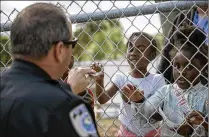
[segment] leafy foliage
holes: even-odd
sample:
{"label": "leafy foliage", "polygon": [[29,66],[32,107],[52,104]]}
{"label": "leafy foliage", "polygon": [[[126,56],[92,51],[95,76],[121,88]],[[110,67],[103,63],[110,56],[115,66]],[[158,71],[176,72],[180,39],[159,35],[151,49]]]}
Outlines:
{"label": "leafy foliage", "polygon": [[82,61],[109,59],[116,59],[122,56],[125,51],[126,51],[126,47],[123,40],[124,36],[122,32],[123,29],[120,23],[116,20],[105,20],[101,21],[96,21],[89,22],[85,24],[80,24],[77,26],[77,30],[75,31],[74,36],[78,38],[78,44],[75,48],[74,51],[74,55],[77,60]]}
{"label": "leafy foliage", "polygon": [[11,56],[9,52],[9,48],[10,44],[9,38],[6,36],[0,36],[0,45],[1,43],[0,47],[1,59],[0,63],[0,67],[6,67],[10,65],[12,61]]}

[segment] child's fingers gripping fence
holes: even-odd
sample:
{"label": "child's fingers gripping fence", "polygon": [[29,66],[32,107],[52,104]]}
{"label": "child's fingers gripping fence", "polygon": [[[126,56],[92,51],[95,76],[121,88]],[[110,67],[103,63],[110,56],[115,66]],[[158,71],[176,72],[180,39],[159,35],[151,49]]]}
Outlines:
{"label": "child's fingers gripping fence", "polygon": [[[113,95],[103,90],[103,95],[96,96],[96,92],[95,84],[89,86],[94,95],[92,100],[91,99],[91,93],[87,93],[83,97],[96,103],[93,103],[97,121],[98,128],[102,136],[116,136],[119,130],[126,130],[120,132],[124,137],[127,131],[140,136],[145,136],[153,133],[157,136],[159,135],[152,131],[160,131],[159,133],[165,136],[176,136],[182,134],[181,131],[185,131],[183,125],[189,112],[196,110],[201,113],[202,120],[199,115],[194,115],[197,117],[191,117],[192,121],[187,121],[193,130],[192,134],[202,135],[206,133],[208,105],[207,96],[207,67],[208,62],[207,57],[207,48],[200,48],[208,45],[208,40],[204,37],[208,36],[208,13],[207,9],[208,1],[168,1],[164,2],[144,1],[128,1],[124,2],[110,1],[73,1],[69,2],[54,2],[58,6],[62,8],[73,24],[74,36],[78,38],[78,42],[74,50],[75,61],[74,66],[89,66],[94,62],[99,62],[103,65],[105,74],[104,81],[104,89],[108,89],[114,83],[117,87],[119,91],[128,82],[138,86],[138,88],[143,90],[146,99],[142,103],[126,102],[121,98],[123,92],[117,92]],[[10,41],[10,30],[12,21],[19,11],[18,6],[10,11],[1,10],[1,73],[12,64],[11,53],[9,49]],[[167,83],[164,83],[163,77],[157,78],[153,74],[153,77],[141,68],[147,67],[148,72],[153,73],[162,73]],[[106,104],[100,105],[97,99],[105,96],[110,99]],[[130,78],[135,76],[135,72],[142,72],[145,78]],[[152,117],[155,114],[160,114],[162,121],[158,122]],[[171,85],[160,89],[161,86],[171,83]],[[197,37],[204,40],[198,42]],[[199,126],[192,123],[201,123]],[[175,92],[179,87],[181,91]],[[147,33],[136,33],[142,31]],[[172,95],[172,99],[167,97]],[[193,122],[195,118],[198,122]],[[175,125],[174,129],[171,125]],[[129,75],[125,72],[130,72]],[[161,108],[159,113],[159,107]]]}

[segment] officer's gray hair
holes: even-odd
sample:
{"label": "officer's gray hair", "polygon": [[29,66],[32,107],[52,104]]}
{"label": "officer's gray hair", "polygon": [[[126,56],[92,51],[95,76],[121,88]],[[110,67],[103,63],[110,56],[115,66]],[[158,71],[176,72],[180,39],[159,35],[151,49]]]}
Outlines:
{"label": "officer's gray hair", "polygon": [[52,4],[46,3],[37,3],[31,5],[27,7],[18,14],[13,23],[11,27],[11,33],[10,37],[11,41],[11,53],[14,55],[18,54],[21,55],[27,56],[35,59],[39,59],[42,57],[46,56],[51,48],[54,42],[62,40],[69,40],[70,37],[72,37],[69,28],[69,22],[63,11],[59,8]]}

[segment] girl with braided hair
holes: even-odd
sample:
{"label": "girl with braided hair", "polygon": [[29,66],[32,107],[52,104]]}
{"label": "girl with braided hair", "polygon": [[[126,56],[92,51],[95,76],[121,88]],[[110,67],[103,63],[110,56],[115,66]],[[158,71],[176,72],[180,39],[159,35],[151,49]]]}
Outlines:
{"label": "girl with braided hair", "polygon": [[[200,32],[199,30],[194,27],[187,27],[181,29],[173,35],[174,39],[173,43],[177,48],[173,48],[170,53],[171,60],[172,66],[172,76],[175,83],[166,85],[156,91],[155,94],[146,100],[145,101],[143,96],[137,95],[134,97],[142,101],[138,103],[131,101],[132,106],[132,110],[135,111],[136,117],[141,117],[141,115],[146,117],[150,117],[154,113],[158,112],[163,118],[163,122],[161,130],[161,136],[173,136],[178,137],[187,136],[207,136],[208,126],[208,91],[208,87],[204,86],[202,83],[207,73],[208,63],[208,47],[205,42],[196,37]],[[128,97],[129,97],[133,94],[134,90],[130,90],[125,92]]]}
{"label": "girl with braided hair", "polygon": [[[208,37],[207,39],[208,33],[208,3],[207,5],[199,7],[198,6],[194,6],[192,9],[188,10],[181,11],[175,18],[172,26],[165,41],[165,45],[163,51],[160,61],[160,63],[157,68],[158,69],[158,73],[163,74],[168,84],[173,83],[173,80],[172,75],[170,75],[172,71],[172,68],[170,64],[171,59],[169,54],[171,50],[175,47],[173,45],[173,41],[174,41],[172,37],[175,32],[180,28],[187,26],[194,26],[198,28],[204,32],[202,33],[193,33],[195,34],[194,39],[189,39],[193,41],[197,39],[196,38],[201,41],[205,41],[205,42],[208,46]],[[207,82],[208,81],[205,81],[205,85]]]}
{"label": "girl with braided hair", "polygon": [[[160,123],[151,118],[140,117],[137,121],[131,109],[130,98],[131,98],[136,102],[138,102],[137,98],[134,97],[141,93],[138,91],[143,91],[143,97],[147,98],[152,95],[156,91],[155,89],[159,88],[165,84],[165,80],[161,74],[151,74],[147,71],[147,67],[150,61],[154,59],[157,53],[157,45],[155,39],[151,36],[146,33],[142,32],[135,32],[129,37],[127,44],[127,58],[130,68],[130,72],[117,72],[111,79],[111,83],[110,88],[104,89],[104,74],[97,77],[96,82],[96,94],[98,98],[99,103],[103,104],[110,100],[119,90],[121,95],[122,99],[120,106],[121,112],[119,116],[119,119],[121,123],[120,129],[117,136],[122,137],[126,136],[131,137],[138,137],[143,136],[148,137],[152,136],[159,137],[159,130],[158,130]],[[121,89],[125,86],[129,86],[127,88],[133,85],[135,93],[129,98],[127,98]],[[152,116],[155,117],[155,115]]]}

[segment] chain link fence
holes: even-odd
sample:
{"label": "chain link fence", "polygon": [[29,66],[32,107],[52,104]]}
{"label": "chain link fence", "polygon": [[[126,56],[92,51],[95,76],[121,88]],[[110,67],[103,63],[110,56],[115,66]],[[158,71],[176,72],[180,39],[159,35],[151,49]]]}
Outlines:
{"label": "chain link fence", "polygon": [[[200,30],[204,35],[208,35],[208,18],[207,1],[163,1],[165,2],[144,1],[139,7],[136,1],[127,1],[123,8],[119,8],[116,1],[86,1],[80,2],[74,1],[70,1],[63,4],[57,1],[56,5],[62,8],[73,24],[74,36],[78,38],[78,43],[74,51],[75,66],[89,66],[94,62],[98,62],[104,66],[104,87],[93,82],[88,88],[94,93],[88,92],[79,94],[92,103],[95,112],[99,132],[101,136],[117,136],[119,131],[122,136],[132,136],[132,133],[141,136],[158,136],[157,132],[165,136],[178,136],[183,133],[186,137],[190,131],[196,136],[207,136],[207,132],[205,125],[207,121],[208,108],[207,104],[208,96],[207,85],[203,86],[194,82],[198,82],[199,75],[207,82],[208,73],[206,69],[208,63],[207,50],[204,46],[208,45],[207,39],[202,43],[198,45],[199,40],[198,37],[192,37],[192,35],[197,36],[195,30],[190,33],[178,29],[190,26],[193,26]],[[12,21],[19,11],[15,9],[7,13],[1,10],[1,16],[5,21],[1,23],[1,72],[11,65],[12,60],[9,50],[10,40],[9,42],[10,29]],[[149,62],[147,69],[151,74],[146,73],[144,78],[133,78],[135,70],[144,71],[140,69],[140,61],[146,64],[147,59]],[[135,98],[140,97],[138,90],[144,91],[145,102],[141,103],[133,103]],[[128,84],[136,85],[136,92],[130,93],[123,87]],[[156,53],[156,57],[150,60],[151,54],[147,55],[149,48],[154,45]],[[188,114],[194,110],[197,110],[200,117],[195,116],[188,118]],[[160,71],[166,78],[168,83],[167,87],[158,89],[165,84],[162,75],[157,75]],[[117,88],[118,92],[111,90],[101,90],[111,88],[113,84]],[[158,21],[151,19],[157,16],[161,22],[157,28],[156,24]],[[182,124],[186,125],[190,120],[190,128],[180,128]],[[182,45],[187,45],[196,46],[197,50],[194,54],[195,48],[187,48]],[[75,7],[77,13],[72,14],[71,7]],[[161,58],[164,58],[164,64],[159,67]],[[144,26],[139,26],[137,22],[144,22]],[[132,33],[146,31],[149,35],[142,33]],[[96,95],[96,89],[103,92]],[[85,10],[90,6],[90,13]],[[205,62],[201,59],[207,59],[204,64],[198,62]],[[186,90],[185,92],[179,91],[180,88]],[[180,18],[173,19],[178,14]],[[175,72],[179,74],[175,79]],[[109,9],[103,10],[106,5]],[[142,47],[148,43],[148,47]],[[159,123],[156,119],[162,119]],[[124,21],[129,23],[124,25]],[[194,56],[190,56],[191,51]],[[169,70],[173,69],[173,74]],[[191,88],[191,84],[196,85]],[[113,96],[110,91],[115,93]],[[182,63],[185,68],[182,69]],[[133,58],[132,54],[136,54]],[[131,76],[126,72],[130,72]],[[183,88],[186,84],[187,88]],[[153,35],[152,31],[156,32]],[[148,25],[150,29],[147,29]]]}

